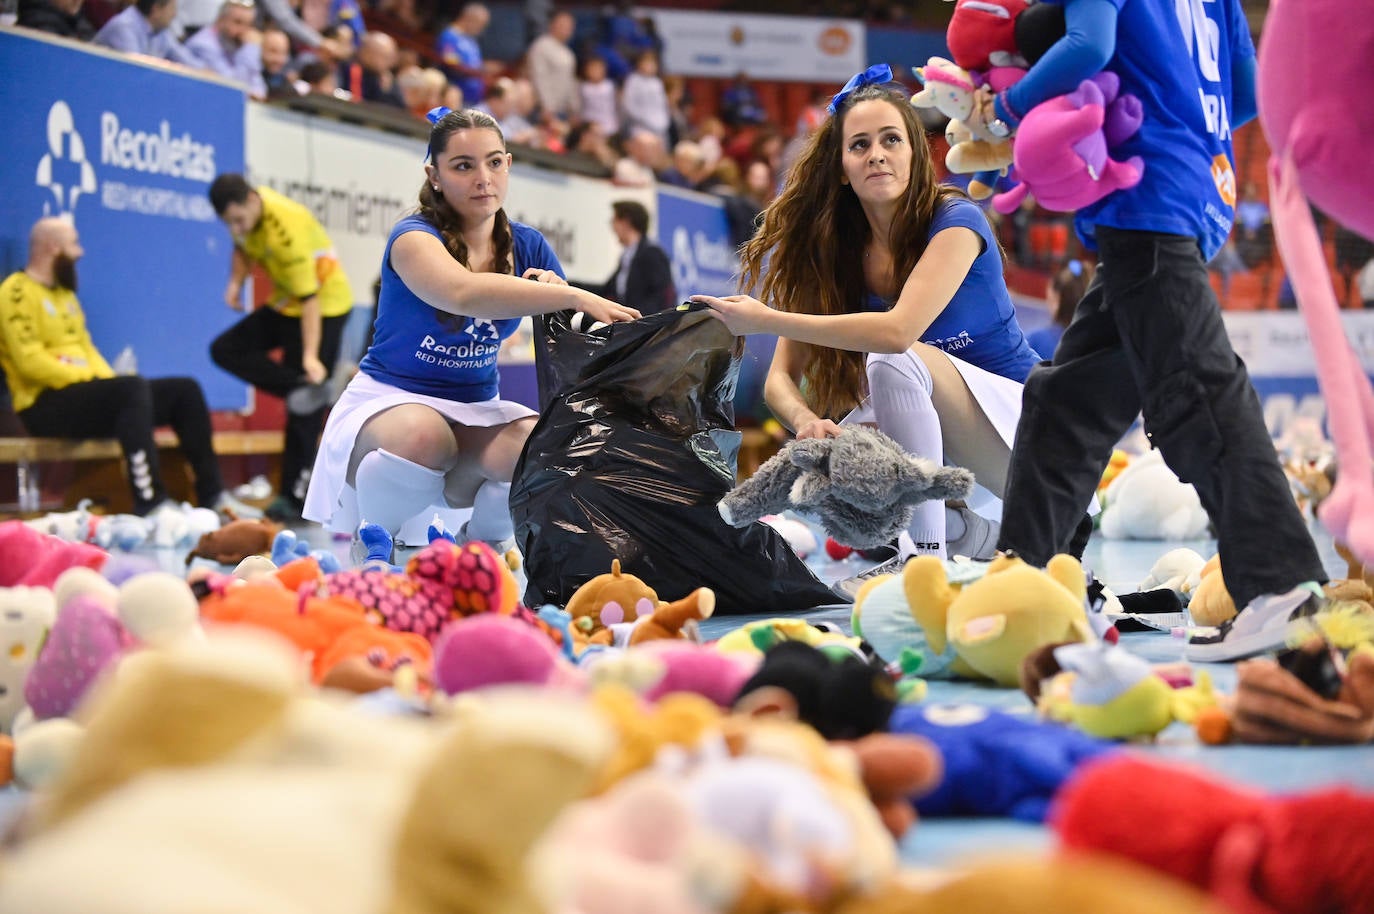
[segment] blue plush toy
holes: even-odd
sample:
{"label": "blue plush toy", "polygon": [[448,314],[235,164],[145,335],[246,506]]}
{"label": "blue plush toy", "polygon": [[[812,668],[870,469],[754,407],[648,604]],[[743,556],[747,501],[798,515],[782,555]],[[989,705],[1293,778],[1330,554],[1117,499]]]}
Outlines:
{"label": "blue plush toy", "polygon": [[1033,718],[1011,715],[978,705],[925,705],[899,706],[890,720],[889,731],[926,737],[938,747],[944,759],[945,777],[934,791],[915,802],[918,812],[926,817],[997,816],[1038,823],[1044,821],[1051,799],[1065,779],[1084,762],[1114,748],[1113,744],[1098,740],[1061,725],[1041,722]]}
{"label": "blue plush toy", "polygon": [[322,572],[330,574],[341,570],[341,564],[336,556],[323,550],[310,550],[308,543],[300,540],[295,532],[290,530],[281,530],[274,539],[270,556],[271,560],[278,568],[298,558],[311,557],[316,559]]}
{"label": "blue plush toy", "polygon": [[[404,573],[406,567],[393,563],[394,549],[394,538],[386,529],[376,524],[364,522],[359,525],[357,536],[367,554],[360,563],[361,568],[370,568],[400,573]],[[436,513],[427,529],[428,542],[432,543],[441,539],[456,543],[456,538],[452,532],[447,530],[441,517]]]}

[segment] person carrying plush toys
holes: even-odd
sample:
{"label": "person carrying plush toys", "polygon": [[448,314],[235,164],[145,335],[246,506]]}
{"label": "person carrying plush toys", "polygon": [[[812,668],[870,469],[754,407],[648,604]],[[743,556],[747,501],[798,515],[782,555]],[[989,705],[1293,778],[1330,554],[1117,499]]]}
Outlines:
{"label": "person carrying plush toys", "polygon": [[[839,437],[842,423],[874,425],[908,451],[940,465],[948,462],[972,469],[979,484],[995,496],[1002,493],[1023,380],[1038,357],[1026,342],[1007,293],[999,248],[985,216],[963,192],[938,182],[924,131],[903,89],[893,87],[891,69],[881,64],[856,75],[831,102],[828,118],[810,138],[794,169],[809,178],[790,182],[765,211],[761,228],[743,249],[743,288],[761,288],[761,297],[695,295],[736,334],[771,333],[780,337],[764,390],[769,407],[801,439]],[[961,503],[934,499],[917,506],[895,563],[913,554],[991,558],[996,524]]]}
{"label": "person carrying plush toys", "polygon": [[1064,6],[1067,32],[1015,85],[996,94],[981,89],[976,114],[993,133],[1011,134],[1032,107],[1077,87],[1104,68],[1120,78],[1120,90],[1141,100],[1144,123],[1115,152],[1144,160],[1142,181],[1077,212],[1076,228],[1085,245],[1099,254],[1099,269],[1050,361],[1029,374],[1010,470],[998,549],[1010,549],[1037,565],[1086,541],[1081,519],[1115,445],[1143,409],[1146,432],[1179,478],[1194,485],[1215,528],[1230,590],[1242,608],[1234,621],[1190,638],[1186,656],[1195,661],[1229,661],[1279,647],[1286,641],[1291,620],[1317,611],[1326,575],[1310,535],[1294,503],[1245,368],[1232,349],[1205,267],[1231,230],[1236,193],[1231,130],[1256,116],[1254,49],[1240,0],[1054,0]]}

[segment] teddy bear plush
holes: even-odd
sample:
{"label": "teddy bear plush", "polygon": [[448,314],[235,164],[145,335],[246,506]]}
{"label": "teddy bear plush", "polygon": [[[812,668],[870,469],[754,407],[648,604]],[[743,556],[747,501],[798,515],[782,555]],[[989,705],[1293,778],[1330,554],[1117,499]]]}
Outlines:
{"label": "teddy bear plush", "polygon": [[[139,655],[99,698],[72,766],[36,800],[0,875],[0,911],[183,913],[189,903],[206,912],[329,910],[338,914],[541,913],[526,870],[526,854],[562,809],[583,794],[611,749],[610,731],[585,704],[550,694],[509,693],[448,708],[441,718],[424,721],[372,714],[304,688],[298,658],[267,640],[242,633],[215,633],[203,643]],[[81,870],[99,858],[102,879],[63,877]]]}
{"label": "teddy bear plush", "polygon": [[1115,191],[1136,186],[1143,176],[1143,161],[1138,156],[1121,162],[1110,157],[1110,150],[1139,129],[1144,113],[1138,99],[1130,95],[1119,95],[1120,79],[1108,70],[1080,83],[1074,92],[1054,98],[1034,107],[1022,120],[1013,143],[1013,176],[1021,183],[1010,191],[993,197],[993,207],[1005,215],[1014,212],[1030,193],[1039,205],[1052,211],[1071,212],[1089,205]]}
{"label": "teddy bear plush", "polygon": [[965,498],[972,490],[973,474],[964,468],[943,466],[909,453],[889,437],[876,429],[860,426],[846,429],[837,437],[793,440],[765,462],[754,475],[727,494],[718,505],[722,517],[733,526],[745,526],[763,516],[789,508],[817,516],[828,533],[843,544],[862,549],[889,543],[908,526],[914,505],[930,499],[947,500]]}
{"label": "teddy bear plush", "polygon": [[1113,480],[1104,492],[1100,531],[1107,539],[1185,540],[1205,538],[1210,521],[1193,486],[1180,481],[1158,450],[1152,450],[1131,461]]}
{"label": "teddy bear plush", "polygon": [[236,565],[248,556],[269,554],[272,550],[274,539],[284,528],[266,518],[234,520],[217,529],[202,534],[195,547],[187,555],[185,564],[189,565],[197,558],[203,558],[223,565]]}
{"label": "teddy bear plush", "polygon": [[950,581],[943,561],[933,556],[916,556],[902,570],[902,593],[909,611],[924,635],[932,670],[939,669],[944,675],[992,680],[1006,687],[1018,687],[1023,658],[1047,643],[1096,641],[1086,613],[1086,578],[1078,560],[1063,554],[1052,557],[1046,569],[1033,568],[1015,555],[998,555],[979,579],[960,586]]}
{"label": "teddy bear plush", "polygon": [[[946,156],[946,168],[956,173],[978,173],[987,184],[986,173],[994,173],[1011,165],[1014,159],[1013,146],[1007,139],[994,136],[978,118],[974,99],[977,86],[973,74],[949,60],[941,57],[931,57],[925,66],[914,68],[913,72],[923,83],[923,89],[910,99],[914,107],[935,109],[951,120],[945,135],[950,141],[950,149]],[[1016,76],[1000,75],[996,88],[1004,88],[1025,71],[1016,70]]]}
{"label": "teddy bear plush", "polygon": [[896,703],[895,689],[891,679],[881,666],[847,654],[834,658],[803,642],[785,640],[768,650],[758,670],[740,689],[734,703],[734,711],[741,713],[758,713],[762,710],[806,723],[827,739],[855,739],[884,729]]}
{"label": "teddy bear plush", "polygon": [[979,854],[979,859],[934,879],[900,878],[875,891],[853,895],[826,914],[1039,914],[1050,912],[1057,914],[1155,914],[1234,914],[1234,909],[1224,906],[1209,895],[1178,880],[1105,853],[1079,852],[1068,854]]}
{"label": "teddy bear plush", "polygon": [[[531,878],[551,914],[630,914],[637,911],[653,911],[659,914],[709,914],[718,908],[706,904],[692,878],[696,872],[706,876],[717,867],[708,864],[720,842],[705,830],[675,782],[663,773],[646,771],[627,778],[604,796],[581,800],[566,809],[537,844],[530,857]],[[724,871],[716,871],[713,880],[723,880]]]}
{"label": "teddy bear plush", "polygon": [[25,680],[24,697],[36,720],[70,716],[95,682],[135,647],[163,648],[201,636],[196,600],[189,586],[176,576],[159,571],[132,576],[117,589],[83,569],[72,569],[56,582],[54,592],[57,603],[57,615]]}

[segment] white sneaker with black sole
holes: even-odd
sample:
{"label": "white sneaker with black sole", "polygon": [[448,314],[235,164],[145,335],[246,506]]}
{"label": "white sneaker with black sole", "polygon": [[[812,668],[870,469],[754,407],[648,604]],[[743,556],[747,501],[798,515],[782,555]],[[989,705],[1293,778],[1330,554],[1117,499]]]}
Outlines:
{"label": "white sneaker with black sole", "polygon": [[962,556],[981,561],[989,561],[996,556],[996,545],[1000,532],[1000,523],[985,518],[965,506],[952,509],[960,515],[964,523],[964,531],[958,539],[946,541],[946,554],[951,557]]}
{"label": "white sneaker with black sole", "polygon": [[882,575],[900,573],[909,557],[899,554],[858,574],[841,580],[832,585],[831,590],[845,602],[852,603],[865,583]]}
{"label": "white sneaker with black sole", "polygon": [[1185,649],[1185,659],[1195,662],[1224,662],[1238,660],[1285,647],[1292,636],[1301,633],[1304,619],[1316,614],[1327,603],[1318,585],[1305,583],[1283,594],[1260,596],[1248,603],[1236,616],[1217,627],[1202,630],[1191,636]]}

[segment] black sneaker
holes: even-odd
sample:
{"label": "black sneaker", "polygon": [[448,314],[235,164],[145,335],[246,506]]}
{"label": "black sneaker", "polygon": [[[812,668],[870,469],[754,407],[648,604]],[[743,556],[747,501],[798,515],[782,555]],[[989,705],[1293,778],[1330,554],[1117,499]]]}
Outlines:
{"label": "black sneaker", "polygon": [[303,522],[303,502],[297,500],[285,495],[279,495],[268,504],[262,513],[269,519],[280,524],[294,524]]}
{"label": "black sneaker", "polygon": [[1260,596],[1251,601],[1234,617],[1215,628],[1204,629],[1190,638],[1185,651],[1185,659],[1196,662],[1221,662],[1237,660],[1285,647],[1291,636],[1301,631],[1301,620],[1314,615],[1324,607],[1326,601],[1316,584],[1302,584],[1283,594]]}
{"label": "black sneaker", "polygon": [[845,602],[852,603],[863,585],[869,581],[882,575],[899,573],[907,561],[899,554],[858,574],[841,580],[832,585],[831,590]]}

